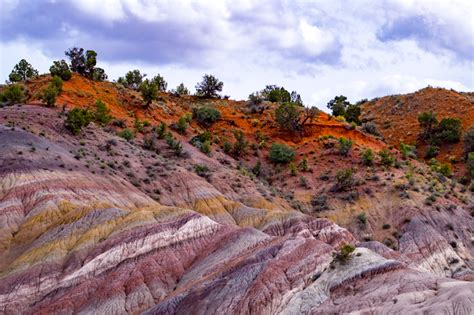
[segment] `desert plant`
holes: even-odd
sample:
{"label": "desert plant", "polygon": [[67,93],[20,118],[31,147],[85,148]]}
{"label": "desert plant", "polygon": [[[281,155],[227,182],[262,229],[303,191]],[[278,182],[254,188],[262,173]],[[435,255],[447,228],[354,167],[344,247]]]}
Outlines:
{"label": "desert plant", "polygon": [[58,90],[58,93],[62,92],[63,82],[63,81],[59,76],[55,75],[56,76],[53,76],[50,83],[48,84],[54,87]]}
{"label": "desert plant", "polygon": [[412,158],[416,158],[416,147],[411,145],[405,144],[403,142],[401,143],[400,144],[400,150],[404,159]]}
{"label": "desert plant", "polygon": [[11,82],[15,82],[24,81],[31,78],[38,76],[38,71],[32,67],[33,66],[24,59],[23,59],[18,62],[20,63],[15,65],[13,69],[9,75],[9,79]]}
{"label": "desert plant", "polygon": [[295,157],[295,151],[290,147],[284,144],[276,143],[274,143],[271,148],[269,154],[269,158],[272,162],[284,164],[293,161]]}
{"label": "desert plant", "polygon": [[385,148],[386,149],[380,150],[378,154],[380,158],[380,162],[382,165],[387,167],[392,166],[395,161],[395,157],[394,156],[389,150]]}
{"label": "desert plant", "polygon": [[470,152],[467,157],[466,162],[466,167],[468,172],[470,176],[470,177],[474,179],[474,152]]}
{"label": "desert plant", "polygon": [[186,117],[182,116],[183,117],[180,117],[178,121],[174,124],[172,126],[177,132],[181,134],[185,134],[186,132],[186,130],[189,126],[188,121],[187,123]]}
{"label": "desert plant", "polygon": [[346,108],[351,104],[347,101],[347,97],[340,95],[341,96],[337,96],[333,99],[328,102],[327,106],[331,111],[332,109],[332,115],[336,117],[341,116],[345,117],[346,112]]}
{"label": "desert plant", "polygon": [[296,176],[297,174],[297,169],[296,165],[292,162],[289,163],[290,175],[292,176]]}
{"label": "desert plant", "polygon": [[277,122],[281,129],[291,131],[296,131],[301,129],[300,119],[301,113],[301,108],[290,102],[286,102],[279,105],[275,112],[275,118]]}
{"label": "desert plant", "polygon": [[160,125],[155,128],[155,131],[157,135],[158,139],[164,139],[166,134],[167,125],[165,123],[161,122]]}
{"label": "desert plant", "polygon": [[380,134],[378,130],[377,126],[375,123],[375,122],[370,121],[362,124],[362,129],[363,131],[376,136],[379,136]]}
{"label": "desert plant", "polygon": [[240,156],[244,154],[245,154],[246,150],[248,146],[248,142],[245,138],[244,133],[240,130],[234,130],[234,136],[236,140],[233,147],[233,151],[236,156]]}
{"label": "desert plant", "polygon": [[367,222],[366,214],[363,212],[357,215],[357,221],[361,224],[365,225]]}
{"label": "desert plant", "polygon": [[19,84],[10,84],[5,87],[3,91],[2,96],[3,101],[10,105],[14,105],[14,104],[23,102],[25,99],[25,88],[23,85]]}
{"label": "desert plant", "polygon": [[171,94],[172,93],[179,96],[185,95],[189,95],[190,93],[190,92],[183,83],[181,83],[175,88],[177,89],[171,90]]}
{"label": "desert plant", "polygon": [[94,120],[98,123],[103,126],[107,124],[111,121],[112,117],[110,114],[110,109],[108,109],[105,103],[100,100],[97,100],[95,106],[96,104],[96,109],[94,115]]}
{"label": "desert plant", "polygon": [[306,157],[304,157],[301,161],[298,166],[299,167],[297,168],[303,172],[309,172],[310,170],[309,165],[308,167],[308,162]]}
{"label": "desert plant", "polygon": [[221,118],[221,114],[220,111],[214,108],[208,107],[201,107],[197,108],[193,108],[193,113],[192,117],[197,120],[199,124],[206,127],[210,127],[210,126]]}
{"label": "desert plant", "polygon": [[53,84],[49,84],[48,86],[41,91],[39,98],[44,101],[47,105],[49,107],[54,107],[54,106],[56,102],[56,97],[58,96],[59,92],[57,88]]}
{"label": "desert plant", "polygon": [[439,147],[434,145],[430,145],[425,153],[424,159],[430,159],[436,157],[439,153]]}
{"label": "desert plant", "polygon": [[206,74],[203,77],[202,81],[197,84],[196,87],[197,95],[200,96],[208,98],[219,97],[218,91],[219,92],[221,92],[223,88],[223,82],[217,79],[215,76]]}
{"label": "desert plant", "polygon": [[140,86],[140,91],[142,95],[143,101],[145,102],[145,106],[149,106],[152,102],[152,101],[156,100],[158,95],[157,86],[152,82],[151,82],[147,79],[145,80],[144,80]]}
{"label": "desert plant", "polygon": [[252,169],[253,170],[251,170],[254,175],[259,176],[260,176],[260,175],[262,171],[262,167],[261,162],[262,161],[258,160],[255,165]]}
{"label": "desert plant", "polygon": [[443,118],[439,123],[435,131],[433,142],[434,141],[437,143],[456,143],[460,141],[461,135],[461,119],[451,118],[447,118]]}
{"label": "desert plant", "polygon": [[339,153],[344,156],[348,156],[353,144],[352,140],[350,139],[342,138],[341,136],[338,141],[339,146],[338,147]]}
{"label": "desert plant", "polygon": [[159,92],[160,91],[166,91],[167,87],[167,83],[164,79],[160,74],[158,74],[150,80],[155,85]]}
{"label": "desert plant", "polygon": [[194,169],[197,175],[201,177],[208,177],[209,175],[209,168],[205,165],[198,164],[194,166]]}
{"label": "desert plant", "polygon": [[354,180],[353,176],[355,171],[351,168],[346,168],[348,169],[343,169],[338,171],[336,174],[336,189],[340,191],[343,191],[350,188],[354,185]]}
{"label": "desert plant", "polygon": [[65,127],[69,130],[74,134],[79,134],[83,127],[87,127],[92,120],[92,115],[87,109],[75,108],[68,112],[67,117],[65,123]]}
{"label": "desert plant", "polygon": [[349,244],[345,244],[344,246],[343,244],[338,252],[334,254],[334,259],[342,264],[346,264],[349,260],[351,256],[355,249],[355,247]]}
{"label": "desert plant", "polygon": [[143,81],[143,80],[146,76],[146,74],[142,74],[139,69],[134,69],[136,70],[128,71],[125,75],[125,77],[119,77],[117,81],[119,83],[127,87],[132,89],[137,90],[139,89]]}
{"label": "desert plant", "polygon": [[124,128],[120,133],[119,131],[118,136],[123,138],[128,141],[129,141],[134,138],[134,134],[133,131],[127,128]]}
{"label": "desert plant", "polygon": [[96,67],[97,61],[97,53],[92,50],[87,50],[84,54],[84,49],[82,48],[73,47],[64,53],[69,57],[71,62],[70,67],[71,71],[76,72],[85,77],[92,80],[101,81],[107,79],[107,76],[102,68]]}
{"label": "desert plant", "polygon": [[51,76],[56,76],[60,77],[63,81],[68,81],[72,76],[72,74],[70,70],[68,65],[65,60],[62,60],[58,61],[54,61],[52,66],[49,68]]}
{"label": "desert plant", "polygon": [[436,117],[436,114],[430,111],[431,112],[423,112],[418,116],[418,120],[420,125],[422,129],[421,138],[425,140],[430,139],[431,136],[438,123],[438,121]]}
{"label": "desert plant", "polygon": [[369,149],[364,150],[362,154],[362,160],[363,164],[369,166],[373,165],[374,159],[375,159],[374,154],[372,150],[373,149],[367,148]]}
{"label": "desert plant", "polygon": [[467,156],[470,152],[474,152],[474,126],[471,126],[465,133],[463,137],[464,147],[464,151],[466,155]]}
{"label": "desert plant", "polygon": [[267,85],[263,91],[261,92],[262,98],[263,96],[265,100],[272,102],[281,102],[279,103],[287,102],[291,102],[291,95],[285,88],[276,86],[277,85]]}
{"label": "desert plant", "polygon": [[349,104],[346,109],[344,117],[345,117],[347,122],[354,123],[358,125],[360,124],[360,119],[359,119],[361,112],[360,106],[352,104]]}

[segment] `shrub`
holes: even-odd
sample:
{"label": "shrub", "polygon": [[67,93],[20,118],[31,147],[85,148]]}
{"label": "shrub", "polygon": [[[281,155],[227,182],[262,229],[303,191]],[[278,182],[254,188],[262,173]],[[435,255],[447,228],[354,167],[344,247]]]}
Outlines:
{"label": "shrub", "polygon": [[212,137],[211,132],[207,131],[193,137],[190,141],[191,144],[196,147],[200,149],[202,153],[209,154],[211,151],[211,143]]}
{"label": "shrub", "polygon": [[387,230],[385,229],[390,229],[391,227],[391,225],[389,224],[383,224],[382,229]]}
{"label": "shrub", "polygon": [[45,102],[46,103],[48,107],[54,107],[55,105],[57,95],[58,97],[59,92],[57,88],[53,84],[49,84],[47,87],[42,90],[39,98]]}
{"label": "shrub", "polygon": [[313,208],[313,210],[318,212],[320,211],[329,210],[329,207],[327,203],[327,196],[324,194],[319,194],[321,195],[316,195],[312,197],[311,202],[311,204]]}
{"label": "shrub", "polygon": [[9,79],[11,82],[15,82],[24,81],[31,78],[38,76],[38,71],[32,67],[33,66],[24,59],[23,59],[18,62],[20,63],[15,65],[13,69],[9,75]]}
{"label": "shrub", "polygon": [[214,108],[208,107],[201,107],[199,108],[194,108],[193,111],[193,118],[197,120],[199,124],[200,124],[206,127],[210,127],[210,126],[221,118],[221,114],[220,111]]}
{"label": "shrub", "polygon": [[119,131],[118,136],[123,138],[128,141],[129,141],[134,138],[134,134],[133,131],[127,128],[124,128],[120,133]]}
{"label": "shrub", "polygon": [[364,150],[362,154],[362,160],[363,164],[369,166],[373,165],[374,160],[375,158],[373,152],[369,147],[368,149]]}
{"label": "shrub", "polygon": [[262,169],[261,162],[262,161],[258,160],[254,167],[251,169],[253,170],[251,170],[254,175],[259,176],[260,176]]}
{"label": "shrub", "polygon": [[184,151],[183,147],[180,141],[174,139],[170,133],[168,133],[166,137],[166,141],[169,148],[173,150],[176,156],[183,156],[185,152]]}
{"label": "shrub", "polygon": [[248,146],[248,141],[246,140],[244,135],[242,131],[240,130],[234,130],[234,136],[236,140],[233,147],[233,151],[235,155],[239,156],[244,155]]}
{"label": "shrub", "polygon": [[275,118],[277,122],[281,129],[291,131],[296,131],[301,129],[300,119],[301,113],[301,108],[293,103],[287,102],[279,105],[275,112]]}
{"label": "shrub", "polygon": [[152,81],[151,83],[148,79],[144,80],[140,86],[140,91],[142,95],[143,101],[144,101],[146,106],[149,106],[152,102],[152,101],[156,100],[158,95],[157,91],[157,87]]}
{"label": "shrub", "polygon": [[338,150],[339,148],[339,153],[344,156],[348,156],[349,153],[353,143],[352,140],[343,138],[339,138],[339,143]]}
{"label": "shrub", "polygon": [[288,163],[294,160],[295,156],[295,151],[290,147],[284,144],[276,143],[274,143],[271,148],[269,154],[269,158],[272,162],[277,163]]}
{"label": "shrub", "polygon": [[466,132],[464,135],[463,139],[464,145],[464,151],[466,155],[471,152],[474,152],[474,126],[471,126]]}
{"label": "shrub", "polygon": [[380,163],[384,166],[392,166],[395,160],[395,158],[393,154],[387,149],[382,149],[378,154],[380,158]]}
{"label": "shrub", "polygon": [[189,125],[187,122],[186,117],[182,116],[183,117],[180,117],[178,121],[174,124],[173,123],[173,127],[178,133],[182,134],[184,134],[186,133],[186,129],[190,126]]}
{"label": "shrub", "polygon": [[233,148],[232,144],[228,141],[224,141],[223,145],[222,146],[223,149],[225,153],[229,154],[231,153]]}
{"label": "shrub", "polygon": [[196,85],[196,87],[197,95],[200,96],[208,98],[219,97],[218,91],[219,92],[221,92],[223,88],[223,82],[218,80],[217,78],[212,75],[205,74],[203,77],[202,81]]}
{"label": "shrub", "polygon": [[438,172],[447,177],[450,177],[452,174],[452,168],[451,164],[447,163],[443,163],[439,165]]}
{"label": "shrub", "polygon": [[355,248],[355,247],[349,244],[346,244],[342,246],[341,247],[339,251],[339,252],[334,255],[334,259],[342,264],[346,264],[349,260],[351,256],[351,253],[354,252]]}
{"label": "shrub", "polygon": [[63,82],[63,80],[58,76],[56,75],[52,77],[50,84],[51,85],[57,89],[59,93],[62,92]]}
{"label": "shrub", "polygon": [[100,100],[96,100],[96,108],[94,116],[96,122],[103,126],[107,124],[111,121],[112,117],[110,114],[110,109],[108,109],[105,103]]}
{"label": "shrub", "polygon": [[421,113],[418,117],[418,120],[422,129],[422,131],[421,138],[426,140],[431,138],[434,130],[436,127],[438,123],[438,121],[436,117],[436,114],[430,111],[431,112],[425,112]]}
{"label": "shrub", "polygon": [[347,122],[351,122],[356,124],[359,125],[360,123],[359,117],[361,113],[361,111],[360,106],[351,104],[349,104],[346,109],[346,111],[344,117],[346,118]]}
{"label": "shrub", "polygon": [[291,176],[296,176],[297,174],[297,169],[296,165],[292,162],[290,162],[289,167]]}
{"label": "shrub", "polygon": [[157,134],[158,139],[164,139],[166,134],[167,125],[166,124],[162,122],[159,126],[155,128],[155,131]]}
{"label": "shrub", "polygon": [[7,104],[12,105],[23,102],[25,99],[25,88],[23,85],[19,84],[8,84],[4,89],[2,94],[2,98]]}
{"label": "shrub", "polygon": [[147,150],[154,150],[156,141],[154,136],[146,136],[148,137],[144,137],[143,142],[143,148]]}
{"label": "shrub", "polygon": [[357,216],[357,221],[361,224],[365,225],[367,222],[366,214],[363,212],[358,215]]}
{"label": "shrub", "polygon": [[467,169],[468,172],[472,179],[473,177],[474,179],[474,152],[470,152],[467,157],[466,165]]}
{"label": "shrub", "polygon": [[49,68],[51,76],[56,76],[60,77],[63,81],[67,81],[71,78],[72,74],[70,70],[68,65],[65,60],[62,60],[58,61],[54,61],[52,66]]}
{"label": "shrub", "polygon": [[82,48],[73,47],[64,53],[69,57],[71,62],[70,67],[71,71],[76,72],[85,77],[92,80],[101,81],[107,79],[107,76],[102,68],[96,67],[97,59],[97,53],[92,50],[87,50],[84,54],[84,49]]}
{"label": "shrub", "polygon": [[430,145],[427,150],[424,157],[425,159],[429,159],[433,158],[437,156],[439,152],[439,147],[432,145]]}
{"label": "shrub", "polygon": [[291,102],[291,95],[285,88],[276,86],[277,85],[267,85],[263,91],[262,90],[261,94],[267,101],[274,102]]}
{"label": "shrub", "polygon": [[353,176],[354,173],[353,169],[349,168],[348,169],[344,169],[340,170],[336,173],[336,189],[340,191],[343,191],[352,187],[354,183],[354,179]]}
{"label": "shrub", "polygon": [[378,130],[377,125],[373,122],[362,123],[362,129],[363,131],[376,136],[379,136],[380,134]]}
{"label": "shrub", "polygon": [[301,162],[300,162],[298,166],[299,170],[301,170],[303,172],[309,172],[310,170],[309,165],[308,167],[308,162],[306,157],[304,157]]}
{"label": "shrub", "polygon": [[205,165],[198,164],[194,166],[195,171],[198,176],[204,177],[208,177],[209,175],[209,168]]}
{"label": "shrub", "polygon": [[410,158],[416,158],[416,147],[411,145],[405,144],[403,142],[401,143],[400,144],[400,150],[402,154],[402,155],[405,159]]}
{"label": "shrub", "polygon": [[65,123],[65,127],[69,130],[74,134],[79,134],[83,127],[87,127],[92,120],[92,115],[87,109],[75,108],[68,112],[67,117]]}
{"label": "shrub", "polygon": [[434,136],[434,141],[438,143],[456,143],[460,141],[461,135],[461,123],[460,119],[452,118],[443,118],[439,123],[436,129]]}

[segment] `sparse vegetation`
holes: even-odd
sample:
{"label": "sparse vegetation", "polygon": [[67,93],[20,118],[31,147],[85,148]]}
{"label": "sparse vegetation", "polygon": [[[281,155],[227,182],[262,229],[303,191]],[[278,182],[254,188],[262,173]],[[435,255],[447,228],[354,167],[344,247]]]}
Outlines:
{"label": "sparse vegetation", "polygon": [[342,245],[339,251],[340,252],[335,253],[334,256],[334,260],[339,262],[342,264],[346,264],[349,260],[351,256],[355,249],[355,247],[349,244],[344,244],[346,245]]}
{"label": "sparse vegetation", "polygon": [[103,81],[107,79],[107,76],[102,68],[96,67],[97,59],[97,53],[92,50],[88,50],[84,52],[84,49],[82,48],[73,47],[64,53],[69,57],[70,61],[70,67],[71,71],[75,72],[89,79],[97,81]]}
{"label": "sparse vegetation", "polygon": [[379,154],[380,162],[381,164],[386,167],[392,166],[395,161],[395,158],[393,154],[387,149],[382,149],[384,150],[379,151],[378,156]]}
{"label": "sparse vegetation", "polygon": [[[248,142],[245,138],[244,133],[240,130],[234,130],[234,137],[236,140],[233,147],[233,153],[237,156],[241,156],[245,153],[248,146]],[[225,146],[224,149],[225,151]]]}
{"label": "sparse vegetation", "polygon": [[60,77],[63,81],[68,81],[72,76],[72,74],[70,70],[68,65],[65,60],[62,60],[58,61],[54,61],[52,66],[49,68],[51,76],[56,76]]}
{"label": "sparse vegetation", "polygon": [[350,188],[354,185],[354,180],[353,176],[355,171],[351,168],[346,168],[348,169],[343,169],[338,171],[336,174],[336,189],[340,191],[342,191],[346,190]]}
{"label": "sparse vegetation", "polygon": [[79,134],[83,127],[87,127],[92,120],[93,116],[92,115],[87,109],[75,108],[68,112],[67,117],[65,123],[65,127],[69,130],[75,135]]}
{"label": "sparse vegetation", "polygon": [[198,108],[194,108],[193,111],[193,115],[192,117],[197,120],[199,124],[206,127],[210,127],[210,126],[221,118],[221,114],[220,111],[214,108],[210,107],[200,107]]}
{"label": "sparse vegetation", "polygon": [[4,89],[0,96],[3,102],[7,103],[8,105],[12,105],[23,102],[25,99],[25,88],[23,85],[19,84],[8,84]]}
{"label": "sparse vegetation", "polygon": [[373,149],[367,148],[369,149],[364,150],[361,157],[362,159],[363,164],[367,166],[372,166],[375,158],[374,154],[372,150]]}
{"label": "sparse vegetation", "polygon": [[380,134],[378,130],[377,125],[374,123],[376,122],[367,122],[362,124],[362,129],[363,131],[376,136],[379,136]]}
{"label": "sparse vegetation", "polygon": [[129,141],[134,138],[134,134],[133,131],[127,128],[124,128],[120,133],[119,131],[118,136],[123,138],[128,141]]}
{"label": "sparse vegetation", "polygon": [[15,65],[13,69],[9,75],[9,78],[10,82],[16,82],[25,81],[29,79],[33,78],[39,75],[37,70],[33,68],[33,66],[24,59],[21,59],[18,64]]}
{"label": "sparse vegetation", "polygon": [[136,70],[128,71],[125,75],[125,77],[119,77],[117,81],[119,83],[127,87],[132,89],[137,90],[139,89],[143,81],[143,80],[146,76],[146,74],[142,74],[139,69],[134,69]]}
{"label": "sparse vegetation", "polygon": [[219,97],[218,91],[219,92],[221,92],[223,88],[223,82],[217,79],[215,76],[206,74],[203,77],[202,81],[197,84],[196,87],[196,94],[203,97],[208,98],[215,98]]}
{"label": "sparse vegetation", "polygon": [[288,163],[294,160],[295,156],[295,151],[290,147],[284,144],[278,143],[274,143],[271,148],[269,154],[269,158],[272,162],[277,163],[281,163],[283,164]]}
{"label": "sparse vegetation", "polygon": [[101,125],[104,126],[106,125],[111,121],[112,117],[110,114],[110,109],[108,109],[105,103],[100,100],[97,100],[95,106],[96,104],[96,109],[94,115],[94,120]]}
{"label": "sparse vegetation", "polygon": [[140,88],[139,87],[144,103],[145,101],[145,106],[150,106],[150,105],[153,101],[157,99],[158,94],[157,87],[153,82],[151,82],[147,79],[141,83]]}
{"label": "sparse vegetation", "polygon": [[339,153],[343,156],[348,156],[353,144],[352,140],[350,139],[342,138],[341,136],[338,141],[339,146],[338,147]]}
{"label": "sparse vegetation", "polygon": [[190,92],[186,86],[182,83],[180,83],[176,88],[176,89],[169,91],[175,95],[179,96],[188,95],[190,94]]}

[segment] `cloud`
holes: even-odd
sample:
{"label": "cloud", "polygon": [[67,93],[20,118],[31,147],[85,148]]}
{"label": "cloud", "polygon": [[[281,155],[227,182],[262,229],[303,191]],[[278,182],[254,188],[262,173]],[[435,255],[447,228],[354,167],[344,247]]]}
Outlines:
{"label": "cloud", "polygon": [[336,95],[343,94],[353,101],[363,98],[411,91],[429,84],[468,90],[474,89],[473,66],[473,4],[469,1],[383,0],[379,1],[361,0],[356,2],[313,0],[309,1],[249,0],[197,1],[145,0],[128,1],[122,0],[71,0],[67,1],[39,0],[0,0],[0,5],[5,13],[0,16],[0,72],[4,81],[15,63],[23,56],[41,71],[47,71],[53,60],[65,58],[63,50],[75,46],[97,50],[99,62],[113,80],[131,69],[137,68],[150,75],[162,73],[171,87],[183,82],[191,89],[204,73],[212,73],[224,81],[224,93],[236,98],[245,98],[252,92],[262,88],[267,84],[277,84],[299,92],[307,104],[324,108],[328,100]]}

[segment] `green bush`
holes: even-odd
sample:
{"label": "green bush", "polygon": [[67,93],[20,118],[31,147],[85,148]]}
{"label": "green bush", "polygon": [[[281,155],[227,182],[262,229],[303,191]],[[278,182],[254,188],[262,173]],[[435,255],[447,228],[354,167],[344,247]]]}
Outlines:
{"label": "green bush", "polygon": [[297,174],[297,169],[296,165],[292,162],[290,162],[289,167],[291,176],[296,176]]}
{"label": "green bush", "polygon": [[178,133],[182,134],[185,134],[186,132],[186,130],[189,126],[188,121],[187,123],[186,117],[182,116],[183,117],[180,117],[178,121],[174,124],[173,123],[173,127]]}
{"label": "green bush", "polygon": [[384,166],[392,166],[395,161],[395,158],[393,154],[387,149],[382,149],[378,154],[380,158],[380,163]]}
{"label": "green bush", "polygon": [[95,121],[99,123],[99,124],[103,126],[106,125],[111,121],[112,117],[110,114],[110,109],[108,109],[105,103],[100,100],[96,100],[96,108],[94,116]]}
{"label": "green bush", "polygon": [[204,177],[208,177],[209,173],[209,168],[205,165],[198,164],[194,166],[195,171],[198,176]]}
{"label": "green bush", "polygon": [[363,212],[358,215],[357,216],[357,221],[361,224],[365,225],[367,222],[366,214]]}
{"label": "green bush", "polygon": [[183,83],[181,83],[175,88],[177,89],[171,90],[171,94],[172,93],[178,96],[187,95],[191,94],[187,87],[185,87]]}
{"label": "green bush", "polygon": [[127,128],[126,128],[117,134],[119,135],[117,136],[121,137],[126,140],[129,141],[134,138],[134,134],[133,131]]}
{"label": "green bush", "polygon": [[375,158],[372,149],[368,148],[369,149],[364,150],[362,154],[362,160],[363,164],[368,166],[372,166]]}
{"label": "green bush", "polygon": [[157,135],[158,139],[164,139],[166,134],[167,125],[166,124],[162,122],[160,125],[155,128],[155,131]]}
{"label": "green bush", "polygon": [[291,102],[291,95],[285,88],[276,86],[277,85],[267,85],[265,89],[262,92],[263,97],[268,101],[273,102]]}
{"label": "green bush", "polygon": [[93,116],[92,115],[87,109],[75,108],[68,112],[67,117],[65,123],[65,127],[69,130],[74,134],[79,134],[83,127],[87,127],[92,120]]}
{"label": "green bush", "polygon": [[474,126],[471,126],[466,132],[464,135],[463,139],[464,145],[464,151],[466,155],[471,152],[474,152]]}
{"label": "green bush", "polygon": [[48,85],[48,86],[41,91],[40,98],[42,100],[46,103],[48,107],[54,107],[56,102],[56,99],[59,93],[59,92],[55,85],[51,84]]}
{"label": "green bush", "polygon": [[474,152],[470,152],[467,157],[466,165],[467,169],[468,172],[472,179],[473,177],[474,179]]}
{"label": "green bush", "polygon": [[332,109],[332,115],[336,117],[339,116],[345,117],[346,113],[346,108],[351,104],[347,101],[347,97],[340,95],[341,96],[337,96],[333,99],[328,102],[327,106],[331,111]]}
{"label": "green bush", "polygon": [[354,180],[353,176],[354,172],[353,169],[349,168],[348,169],[344,169],[340,170],[336,173],[336,189],[340,191],[343,191],[350,188],[354,185]]}
{"label": "green bush", "polygon": [[244,155],[248,146],[248,142],[245,138],[244,133],[240,130],[234,130],[234,136],[236,140],[233,147],[233,153],[238,156]]}
{"label": "green bush", "polygon": [[405,159],[412,158],[412,159],[416,159],[416,147],[413,145],[406,144],[402,142],[400,144],[400,151]]}
{"label": "green bush", "polygon": [[158,95],[158,91],[157,87],[155,83],[151,82],[147,79],[141,83],[140,88],[139,88],[142,95],[143,101],[145,102],[145,106],[149,106],[152,102],[152,101],[156,100]]}
{"label": "green bush", "polygon": [[58,91],[59,93],[62,92],[63,82],[63,81],[59,76],[55,75],[56,76],[53,76],[51,80],[50,85],[54,86]]}
{"label": "green bush", "polygon": [[167,87],[167,83],[164,79],[160,74],[158,74],[150,80],[155,85],[159,92],[160,91],[166,91]]}
{"label": "green bush", "polygon": [[288,163],[294,160],[295,156],[295,151],[290,147],[284,144],[276,143],[274,143],[271,148],[269,154],[269,158],[272,162],[277,163]]}
{"label": "green bush", "polygon": [[25,98],[25,88],[23,85],[19,84],[8,84],[4,89],[2,94],[2,98],[7,104],[12,105],[24,102]]}
{"label": "green bush", "polygon": [[376,136],[379,136],[380,134],[378,130],[377,125],[373,122],[362,123],[362,129],[363,131]]}
{"label": "green bush", "polygon": [[355,247],[349,244],[346,244],[342,246],[341,247],[339,251],[339,252],[334,255],[334,259],[342,264],[346,264],[349,260],[351,256],[355,249]]}
{"label": "green bush", "polygon": [[201,107],[199,108],[194,108],[192,117],[197,120],[198,123],[206,127],[210,127],[210,126],[221,118],[221,114],[220,111],[214,108],[208,107]]}
{"label": "green bush", "polygon": [[456,143],[460,141],[461,135],[461,120],[454,118],[443,118],[439,123],[436,129],[434,136],[434,140],[438,143]]}
{"label": "green bush", "polygon": [[60,77],[63,81],[68,81],[72,76],[72,74],[70,70],[68,65],[65,60],[62,60],[58,61],[54,61],[52,66],[49,68],[51,76],[56,76]]}
{"label": "green bush", "polygon": [[353,143],[351,139],[339,138],[339,143],[338,150],[339,148],[339,153],[344,156],[348,156],[349,153],[352,147]]}
{"label": "green bush", "polygon": [[134,69],[136,70],[128,71],[125,75],[125,77],[119,77],[117,81],[119,83],[125,86],[126,87],[136,90],[138,90],[140,87],[146,74],[142,74],[139,69]]}
{"label": "green bush", "polygon": [[432,145],[430,145],[427,150],[424,157],[426,159],[430,159],[436,157],[439,153],[439,147]]}
{"label": "green bush", "polygon": [[211,153],[211,143],[212,137],[211,132],[207,131],[193,137],[190,141],[191,144],[196,147],[200,149],[203,153],[207,154]]}

